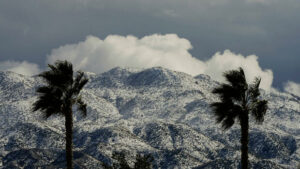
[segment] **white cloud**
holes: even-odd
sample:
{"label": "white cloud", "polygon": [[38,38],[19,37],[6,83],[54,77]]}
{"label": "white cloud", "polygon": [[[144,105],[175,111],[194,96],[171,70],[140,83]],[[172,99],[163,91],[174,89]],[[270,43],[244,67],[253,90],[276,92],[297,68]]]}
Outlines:
{"label": "white cloud", "polygon": [[271,70],[262,70],[255,55],[245,56],[226,50],[222,53],[217,53],[210,59],[206,61],[202,61],[192,56],[188,51],[193,47],[188,40],[177,36],[176,34],[168,34],[164,35],[154,34],[140,39],[133,36],[127,36],[109,35],[103,40],[100,39],[94,36],[89,36],[83,41],[76,44],[68,44],[52,50],[51,54],[47,58],[47,62],[52,63],[56,60],[69,60],[74,64],[76,68],[97,73],[101,73],[117,66],[126,67],[147,68],[156,66],[160,66],[174,70],[184,72],[192,75],[203,74],[209,74],[214,80],[224,81],[222,75],[224,71],[235,69],[239,67],[243,67],[245,71],[248,81],[252,82],[255,76],[260,76],[262,79],[261,88],[268,90],[271,88],[273,78],[273,74]]}
{"label": "white cloud", "polygon": [[39,66],[36,64],[27,62],[27,61],[20,62],[16,61],[2,61],[4,62],[0,62],[0,71],[10,71],[21,74],[30,76],[38,74],[40,71]]}
{"label": "white cloud", "polygon": [[125,36],[112,35],[108,36],[103,40],[93,36],[88,36],[85,41],[74,44],[62,46],[56,49],[54,49],[48,57],[48,62],[52,63],[56,60],[61,59],[65,59],[71,61],[78,68],[97,73],[101,73],[117,66],[127,67],[146,68],[156,66],[160,66],[175,70],[186,72],[194,75],[198,73],[200,68],[204,66],[202,62],[192,57],[188,50],[193,48],[188,40],[181,38],[174,34],[162,35],[155,34],[150,36],[146,36],[140,39],[133,36]]}
{"label": "white cloud", "polygon": [[290,93],[291,93],[300,97],[300,84],[298,83],[296,83],[292,81],[288,81],[288,82],[284,84],[284,91]]}
{"label": "white cloud", "polygon": [[228,70],[237,69],[238,67],[242,67],[244,69],[245,73],[248,83],[253,81],[255,77],[259,76],[262,80],[261,81],[260,87],[266,90],[268,90],[271,88],[273,80],[273,73],[272,71],[268,69],[262,70],[263,69],[259,66],[258,57],[259,56],[254,55],[250,55],[245,57],[240,54],[236,54],[228,50],[225,50],[224,53],[216,53],[212,58],[205,62],[206,67],[204,73],[209,75],[215,79],[220,81],[224,81],[224,79],[221,73]]}

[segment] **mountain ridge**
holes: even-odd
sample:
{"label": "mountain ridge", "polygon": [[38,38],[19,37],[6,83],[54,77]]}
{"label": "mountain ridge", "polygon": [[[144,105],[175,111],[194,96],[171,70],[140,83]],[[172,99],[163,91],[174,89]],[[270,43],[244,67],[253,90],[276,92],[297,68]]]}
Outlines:
{"label": "mountain ridge", "polygon": [[[88,104],[88,114],[86,119],[74,112],[74,142],[75,152],[81,153],[74,159],[78,161],[77,168],[99,166],[102,162],[110,163],[112,150],[124,150],[129,161],[137,153],[151,153],[155,157],[154,168],[210,168],[214,166],[236,168],[239,164],[239,126],[237,125],[225,132],[215,123],[215,119],[210,112],[209,104],[217,99],[211,92],[213,88],[219,84],[206,75],[193,76],[159,67],[140,70],[128,68],[116,68],[101,74],[87,73],[90,80],[81,93]],[[0,72],[0,119],[1,129],[0,156],[3,168],[16,167],[28,167],[30,163],[24,164],[19,160],[10,158],[14,153],[35,152],[39,149],[43,150],[49,160],[45,164],[39,163],[38,157],[32,156],[24,156],[35,165],[43,167],[59,167],[63,166],[62,154],[64,149],[64,126],[62,117],[51,117],[47,120],[43,119],[40,113],[31,113],[31,106],[36,98],[35,89],[43,83],[39,77],[30,77],[8,72]],[[299,97],[287,93],[262,91],[262,97],[268,98],[270,108],[262,125],[256,125],[252,119],[250,123],[250,161],[255,169],[264,166],[272,168],[295,168],[300,160],[300,128],[299,124],[300,118]]]}

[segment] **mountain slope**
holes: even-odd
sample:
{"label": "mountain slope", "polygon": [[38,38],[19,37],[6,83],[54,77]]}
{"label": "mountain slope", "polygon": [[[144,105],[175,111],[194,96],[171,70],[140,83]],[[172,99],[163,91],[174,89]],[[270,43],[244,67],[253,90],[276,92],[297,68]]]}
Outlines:
{"label": "mountain slope", "polygon": [[[112,151],[125,151],[127,159],[132,162],[136,153],[150,153],[155,157],[154,168],[213,168],[217,166],[225,168],[235,168],[239,167],[240,151],[240,131],[238,125],[225,132],[215,123],[215,119],[210,112],[209,104],[217,99],[210,91],[219,83],[212,80],[207,75],[200,75],[193,77],[184,73],[172,71],[164,68],[157,67],[143,70],[115,68],[100,75],[88,73],[90,80],[84,89],[82,94],[88,105],[88,116],[83,118],[75,112],[74,134],[75,160],[77,168],[97,168],[103,163],[111,163]],[[31,106],[36,98],[35,89],[43,83],[38,77],[29,77],[9,72],[0,72],[0,158],[4,168],[21,167],[35,168],[39,166],[46,168],[56,167],[64,167],[64,119],[60,117],[52,117],[45,121],[39,112],[31,113]],[[269,100],[269,109],[262,125],[257,125],[251,118],[250,125],[250,163],[255,168],[296,168],[300,159],[300,128],[299,124],[300,118],[300,98],[286,93],[274,92],[267,93],[262,91],[264,97]]]}

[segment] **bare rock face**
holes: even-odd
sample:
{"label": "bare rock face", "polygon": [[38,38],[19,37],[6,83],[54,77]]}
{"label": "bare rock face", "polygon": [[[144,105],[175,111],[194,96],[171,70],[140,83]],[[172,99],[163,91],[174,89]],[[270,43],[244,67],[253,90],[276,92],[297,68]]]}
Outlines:
{"label": "bare rock face", "polygon": [[[217,99],[210,91],[219,83],[214,81],[207,75],[200,75],[193,77],[184,73],[169,70],[158,67],[142,70],[116,68],[99,75],[88,73],[90,81],[81,93],[88,106],[88,113],[85,119],[74,111],[74,168],[101,168],[103,163],[112,164],[112,152],[117,151],[125,152],[127,161],[132,165],[137,153],[153,154],[154,159],[153,164],[154,168],[196,168],[200,169],[219,168],[238,168],[240,164],[240,129],[238,124],[234,125],[231,129],[225,132],[217,125],[209,107],[210,103]],[[10,72],[0,72],[0,168],[63,168],[65,164],[64,145],[65,147],[64,122],[64,117],[51,117],[45,121],[39,112],[31,113],[31,107],[36,98],[35,89],[43,83],[38,77],[29,77]],[[272,169],[291,168],[296,168],[300,159],[300,97],[286,93],[262,91],[263,95],[269,102],[269,107],[263,124],[259,125],[250,119],[249,159],[252,168],[268,168]]]}

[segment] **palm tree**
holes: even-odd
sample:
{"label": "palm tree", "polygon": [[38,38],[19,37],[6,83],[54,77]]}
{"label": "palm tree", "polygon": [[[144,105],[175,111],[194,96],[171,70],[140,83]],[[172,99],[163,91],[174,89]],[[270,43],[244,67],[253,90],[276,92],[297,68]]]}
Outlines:
{"label": "palm tree", "polygon": [[239,120],[241,128],[241,161],[242,169],[248,169],[248,144],[249,138],[248,134],[249,126],[249,114],[253,115],[256,122],[261,123],[263,122],[265,114],[268,108],[267,103],[269,103],[265,100],[260,99],[260,94],[259,87],[261,80],[260,78],[256,77],[253,84],[248,85],[246,81],[244,72],[242,68],[237,69],[239,70],[233,70],[225,72],[224,75],[225,78],[228,83],[224,83],[217,87],[212,91],[214,94],[218,94],[220,101],[212,103],[211,106],[214,114],[216,118],[217,123],[221,123],[224,130],[229,129],[234,123],[236,118]]}
{"label": "palm tree", "polygon": [[75,79],[73,76],[73,68],[72,64],[66,61],[55,61],[54,65],[48,64],[50,70],[42,72],[39,76],[46,82],[46,85],[40,87],[35,91],[39,94],[37,101],[33,105],[33,111],[40,110],[43,114],[46,119],[51,116],[57,114],[63,115],[65,118],[66,140],[66,152],[67,168],[72,169],[73,165],[72,160],[73,160],[72,143],[73,114],[72,109],[73,105],[77,105],[77,109],[85,116],[87,111],[86,106],[81,97],[80,92],[81,90],[88,81],[83,72],[79,71],[76,74]]}

